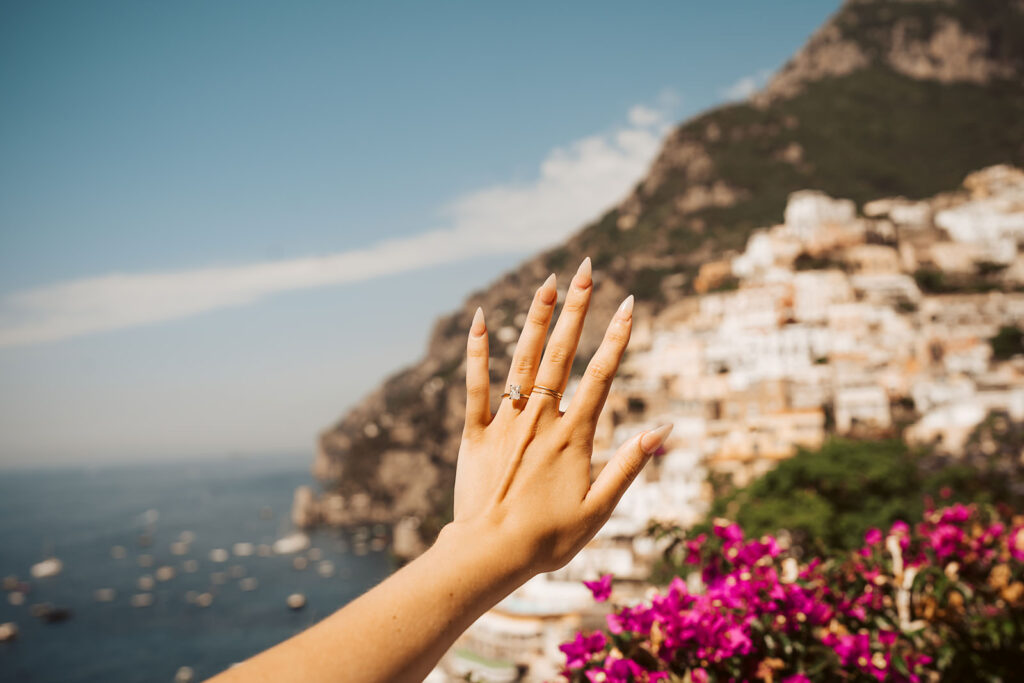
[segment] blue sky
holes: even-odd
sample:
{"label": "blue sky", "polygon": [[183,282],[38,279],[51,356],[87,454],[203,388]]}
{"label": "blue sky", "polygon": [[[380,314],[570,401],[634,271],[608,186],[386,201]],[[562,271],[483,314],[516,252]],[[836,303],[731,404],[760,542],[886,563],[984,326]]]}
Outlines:
{"label": "blue sky", "polygon": [[622,197],[646,167],[668,125],[746,91],[783,62],[836,7],[836,0],[622,3],[404,3],[262,2],[0,2],[0,463],[60,463],[266,452],[308,454],[318,433],[389,372],[418,358],[434,318],[529,254],[564,237]]}

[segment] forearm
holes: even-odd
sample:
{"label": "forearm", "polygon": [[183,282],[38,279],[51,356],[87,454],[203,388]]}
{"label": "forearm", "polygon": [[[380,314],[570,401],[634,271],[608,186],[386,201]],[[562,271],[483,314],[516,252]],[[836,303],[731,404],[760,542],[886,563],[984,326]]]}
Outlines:
{"label": "forearm", "polygon": [[591,481],[591,460],[596,426],[632,328],[633,296],[627,297],[617,310],[565,413],[560,410],[561,395],[568,383],[593,284],[589,259],[585,259],[574,277],[546,353],[540,358],[558,295],[553,274],[536,293],[514,353],[504,398],[496,414],[491,411],[488,335],[482,309],[477,309],[467,341],[466,383],[467,417],[458,457],[454,496],[455,522],[446,527],[432,549],[362,597],[310,629],[224,673],[220,681],[356,681],[363,683],[422,680],[454,641],[476,619],[535,573],[564,566],[597,532],[635,476],[669,436],[671,423],[637,435],[622,446],[596,479]]}
{"label": "forearm", "polygon": [[521,584],[528,576],[507,553],[497,552],[497,539],[482,537],[488,531],[448,526],[428,551],[372,590],[308,630],[222,674],[221,681],[407,681],[421,681],[460,634],[483,613]]}

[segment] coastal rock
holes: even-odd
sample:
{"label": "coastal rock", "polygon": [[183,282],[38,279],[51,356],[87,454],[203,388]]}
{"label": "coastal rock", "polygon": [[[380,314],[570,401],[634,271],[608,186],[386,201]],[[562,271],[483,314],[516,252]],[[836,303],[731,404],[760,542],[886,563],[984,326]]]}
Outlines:
{"label": "coastal rock", "polygon": [[[901,2],[873,0],[847,0],[839,11],[794,55],[753,100],[759,107],[797,95],[811,83],[850,74],[874,64],[881,64],[911,78],[949,83],[987,84],[995,80],[1011,79],[1020,73],[1024,58],[1019,41],[1024,9],[1020,3],[1002,3],[998,6],[983,6],[983,2],[965,11],[966,0],[908,0]],[[976,12],[988,14],[983,18],[977,17]]]}
{"label": "coastal rock", "polygon": [[311,486],[298,486],[294,493],[291,514],[292,523],[299,528],[309,528],[321,521],[321,516],[314,491]]}

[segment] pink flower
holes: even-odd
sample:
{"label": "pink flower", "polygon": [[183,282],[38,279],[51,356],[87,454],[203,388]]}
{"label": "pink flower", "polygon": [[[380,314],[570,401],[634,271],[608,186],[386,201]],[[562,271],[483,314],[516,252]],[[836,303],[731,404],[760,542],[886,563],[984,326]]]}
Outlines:
{"label": "pink flower", "polygon": [[701,547],[707,538],[706,534],[701,533],[694,539],[685,541],[685,545],[687,552],[685,562],[689,564],[697,564],[701,561],[700,552]]}
{"label": "pink flower", "polygon": [[938,559],[942,560],[955,554],[960,545],[963,538],[963,531],[958,527],[948,523],[941,523],[928,535],[931,546]]}
{"label": "pink flower", "polygon": [[890,529],[889,536],[895,536],[898,540],[901,549],[905,550],[909,547],[910,541],[910,527],[906,522],[900,521],[895,521]]}
{"label": "pink flower", "polygon": [[592,592],[594,600],[598,602],[604,602],[610,597],[612,588],[612,580],[613,578],[611,574],[605,574],[596,581],[584,581],[583,584]]}
{"label": "pink flower", "polygon": [[1024,562],[1024,525],[1016,527],[1012,530],[1007,538],[1007,543],[1010,554],[1016,560],[1020,562]]}
{"label": "pink flower", "polygon": [[781,683],[811,683],[811,679],[801,673],[797,673],[799,674],[794,674],[783,679]]}
{"label": "pink flower", "polygon": [[567,657],[566,667],[570,669],[576,669],[585,665],[595,653],[603,651],[607,643],[606,637],[603,632],[598,631],[588,636],[578,633],[573,641],[561,644],[559,648]]}
{"label": "pink flower", "polygon": [[716,523],[713,529],[715,535],[724,540],[727,545],[743,540],[743,533],[741,528],[737,523],[723,524]]}
{"label": "pink flower", "polygon": [[941,514],[940,523],[962,523],[968,520],[972,511],[970,507],[958,503],[943,510]]}
{"label": "pink flower", "polygon": [[865,535],[864,540],[867,545],[872,546],[879,544],[882,540],[882,534],[880,530],[876,528],[870,528]]}
{"label": "pink flower", "polygon": [[586,674],[589,680],[595,683],[602,681],[606,683],[631,683],[642,680],[647,671],[631,660],[627,659],[608,659],[602,668],[588,670]]}
{"label": "pink flower", "polygon": [[617,634],[627,631],[644,634],[648,634],[657,617],[654,611],[641,605],[633,607],[624,607],[617,613],[607,614],[606,620],[610,633]]}

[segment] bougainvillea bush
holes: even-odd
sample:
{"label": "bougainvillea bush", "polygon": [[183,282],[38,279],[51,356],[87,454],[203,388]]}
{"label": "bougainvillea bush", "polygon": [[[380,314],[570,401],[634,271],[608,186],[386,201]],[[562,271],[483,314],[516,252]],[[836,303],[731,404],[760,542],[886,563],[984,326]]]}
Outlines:
{"label": "bougainvillea bush", "polygon": [[[897,521],[888,531],[869,530],[859,551],[835,556],[797,559],[773,537],[746,538],[740,526],[717,519],[712,532],[686,540],[686,564],[695,571],[689,582],[676,577],[666,589],[640,604],[621,606],[607,616],[607,630],[580,634],[560,647],[566,656],[565,677],[575,683],[669,681],[709,682],[734,681],[800,682],[809,681],[1024,681],[1024,516],[1013,516],[1008,509],[959,504],[939,510],[926,510],[923,520],[913,525]],[[608,598],[610,577],[589,584],[597,599]]]}

